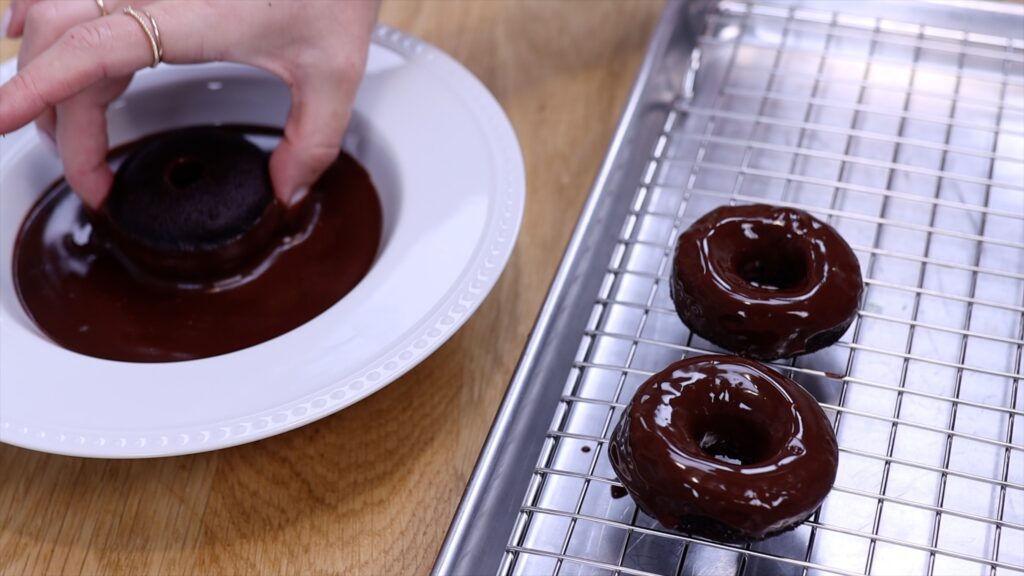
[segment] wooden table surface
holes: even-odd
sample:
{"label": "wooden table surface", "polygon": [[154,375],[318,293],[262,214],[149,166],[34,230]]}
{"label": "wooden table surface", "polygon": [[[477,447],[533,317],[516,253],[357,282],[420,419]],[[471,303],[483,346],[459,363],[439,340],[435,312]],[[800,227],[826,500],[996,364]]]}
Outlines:
{"label": "wooden table surface", "polygon": [[[507,111],[518,135],[526,161],[528,196],[525,220],[515,253],[496,288],[475,315],[446,345],[406,376],[358,404],[301,429],[244,446],[199,455],[149,460],[125,461],[61,457],[0,445],[0,574],[254,574],[258,573],[423,574],[431,567],[613,131],[661,7],[661,0],[491,1],[385,1],[380,20],[431,41],[461,61],[487,85]],[[1,40],[0,58],[16,55],[17,42]]]}

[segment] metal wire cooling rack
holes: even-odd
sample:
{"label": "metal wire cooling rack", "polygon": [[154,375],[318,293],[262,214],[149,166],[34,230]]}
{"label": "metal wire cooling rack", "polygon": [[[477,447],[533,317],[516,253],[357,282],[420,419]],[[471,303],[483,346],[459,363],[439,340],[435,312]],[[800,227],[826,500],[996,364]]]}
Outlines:
{"label": "metal wire cooling rack", "polygon": [[[571,366],[538,459],[518,509],[499,567],[500,574],[1024,574],[1024,389],[1021,376],[1024,321],[1024,16],[1016,38],[977,32],[967,17],[959,28],[922,25],[905,5],[870,3],[878,14],[855,15],[818,2],[752,4],[723,1],[710,11],[690,60],[692,73],[678,86],[639,182],[621,184],[636,191],[614,247]],[[606,439],[637,386],[649,375],[681,357],[718,351],[679,322],[667,293],[671,250],[678,234],[701,215],[721,204],[759,202],[804,208],[834,226],[856,249],[867,286],[859,317],[840,343],[810,356],[774,366],[812,391],[834,423],[841,455],[837,482],[822,508],[800,528],[762,543],[738,547],[693,539],[660,526],[611,489],[619,485],[607,459]]]}

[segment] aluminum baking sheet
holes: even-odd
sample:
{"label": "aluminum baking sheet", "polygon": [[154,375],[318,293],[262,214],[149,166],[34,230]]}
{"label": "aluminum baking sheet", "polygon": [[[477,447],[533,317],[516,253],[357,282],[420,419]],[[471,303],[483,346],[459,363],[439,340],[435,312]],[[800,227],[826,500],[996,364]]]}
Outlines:
{"label": "aluminum baking sheet", "polygon": [[[589,207],[570,252],[584,248],[589,234],[612,238],[603,263],[587,272],[569,256],[563,268],[597,277],[589,294],[550,300],[533,343],[556,337],[576,342],[574,357],[535,368],[530,348],[513,384],[438,565],[438,572],[521,574],[759,575],[764,574],[1024,574],[1024,386],[1021,373],[1024,342],[1024,7],[1003,4],[909,5],[904,3],[726,2],[702,7],[670,6],[659,33],[663,42],[680,28],[691,30],[666,106],[642,106],[658,76],[651,68],[671,55],[654,50],[641,79],[649,90],[623,122],[657,125],[648,140],[622,129],[611,153],[617,158],[644,145],[644,159],[630,179],[614,181],[614,157],[596,189],[617,187],[621,213],[599,218],[599,202]],[[731,546],[690,538],[656,524],[628,499],[611,496],[618,483],[607,459],[606,440],[637,385],[673,360],[720,350],[687,330],[676,316],[667,290],[671,251],[677,235],[697,218],[719,205],[755,202],[802,208],[833,225],[856,250],[867,286],[858,319],[839,343],[820,352],[773,365],[813,392],[832,421],[840,444],[839,472],[832,494],[808,522],[789,533],[749,546]],[[500,455],[529,437],[515,427],[548,402],[555,412],[531,458],[505,463]],[[574,332],[551,328],[559,309],[583,298],[588,312]],[[494,476],[524,474],[529,478],[501,498],[485,494]],[[485,547],[496,565],[459,563],[454,557],[471,557]],[[567,292],[572,279],[561,275],[553,292]],[[562,391],[542,401],[542,386]]]}

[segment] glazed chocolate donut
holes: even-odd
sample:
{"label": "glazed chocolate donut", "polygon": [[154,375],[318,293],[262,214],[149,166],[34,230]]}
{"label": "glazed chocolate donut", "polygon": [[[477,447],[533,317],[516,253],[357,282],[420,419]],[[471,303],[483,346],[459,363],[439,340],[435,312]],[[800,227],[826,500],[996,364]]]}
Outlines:
{"label": "glazed chocolate donut", "polygon": [[614,430],[609,449],[611,464],[622,484],[643,511],[667,527],[706,538],[733,543],[757,541],[791,529],[810,516],[830,491],[838,465],[837,443],[829,422],[814,398],[799,385],[755,361],[733,356],[698,356],[674,363],[641,384]]}
{"label": "glazed chocolate donut", "polygon": [[103,208],[103,216],[113,252],[129,267],[162,277],[185,280],[208,279],[230,276],[244,263],[257,257],[270,243],[280,216],[269,175],[267,154],[239,133],[215,127],[185,128],[163,134],[140,145],[118,169],[110,194]]}
{"label": "glazed chocolate donut", "polygon": [[704,215],[679,236],[675,253],[671,285],[671,296],[679,317],[692,331],[715,344],[740,355],[768,360],[810,353],[835,343],[849,327],[855,317],[863,289],[863,283],[858,260],[850,247],[832,227],[801,210],[760,205],[720,207]]}

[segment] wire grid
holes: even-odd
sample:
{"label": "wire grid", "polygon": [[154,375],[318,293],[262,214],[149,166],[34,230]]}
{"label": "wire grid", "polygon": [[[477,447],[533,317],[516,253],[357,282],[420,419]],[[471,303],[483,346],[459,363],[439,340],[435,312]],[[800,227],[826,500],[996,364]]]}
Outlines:
{"label": "wire grid", "polygon": [[[724,2],[717,7],[698,45],[703,63],[694,94],[680,98],[668,116],[634,198],[501,566],[503,574],[1024,574],[1024,388],[1021,374],[1024,343],[1024,41],[815,10]],[[721,350],[688,331],[678,320],[667,292],[671,250],[678,234],[701,215],[721,204],[753,202],[802,207],[833,225],[856,250],[867,288],[857,321],[838,344],[800,359],[773,365],[814,393],[834,424],[841,455],[836,485],[822,507],[800,528],[760,543],[740,547],[693,539],[660,526],[611,489],[619,485],[607,459],[606,440],[638,384],[674,359]]]}

